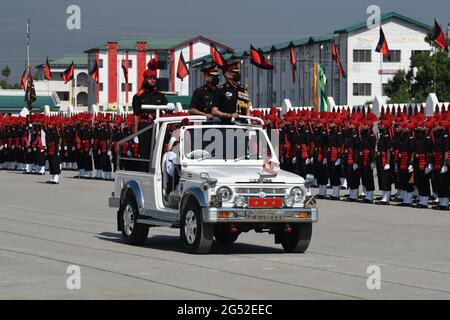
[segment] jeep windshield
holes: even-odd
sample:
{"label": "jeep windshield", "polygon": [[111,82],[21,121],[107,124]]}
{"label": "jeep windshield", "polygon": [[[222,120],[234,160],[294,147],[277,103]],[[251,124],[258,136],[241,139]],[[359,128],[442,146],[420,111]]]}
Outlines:
{"label": "jeep windshield", "polygon": [[207,161],[233,163],[261,162],[265,159],[271,159],[273,156],[273,148],[264,131],[259,128],[234,126],[228,126],[224,127],[218,126],[194,126],[190,127],[186,127],[182,139],[182,149],[184,160],[191,162],[195,161],[201,164]]}

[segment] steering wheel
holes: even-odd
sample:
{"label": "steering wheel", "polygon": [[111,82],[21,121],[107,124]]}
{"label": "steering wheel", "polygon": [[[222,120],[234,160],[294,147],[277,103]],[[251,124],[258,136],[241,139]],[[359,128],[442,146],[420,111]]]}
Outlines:
{"label": "steering wheel", "polygon": [[189,159],[198,159],[207,158],[211,156],[211,155],[208,151],[200,149],[199,149],[191,151],[185,156]]}

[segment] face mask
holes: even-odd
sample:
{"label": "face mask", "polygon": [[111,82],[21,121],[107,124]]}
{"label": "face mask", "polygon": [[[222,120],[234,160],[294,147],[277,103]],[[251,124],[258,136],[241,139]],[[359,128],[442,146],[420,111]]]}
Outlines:
{"label": "face mask", "polygon": [[211,80],[211,82],[210,80],[211,85],[218,85],[219,83],[219,78],[218,76],[214,76]]}
{"label": "face mask", "polygon": [[239,74],[235,74],[237,75],[234,75],[233,79],[235,82],[239,82],[241,79],[241,75]]}

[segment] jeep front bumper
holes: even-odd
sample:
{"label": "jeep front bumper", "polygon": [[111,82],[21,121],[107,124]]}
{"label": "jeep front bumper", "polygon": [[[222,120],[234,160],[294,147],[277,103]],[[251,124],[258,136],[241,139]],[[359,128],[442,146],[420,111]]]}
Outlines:
{"label": "jeep front bumper", "polygon": [[259,209],[237,208],[224,208],[202,207],[203,221],[206,223],[312,223],[318,221],[318,208],[292,208],[270,209]]}

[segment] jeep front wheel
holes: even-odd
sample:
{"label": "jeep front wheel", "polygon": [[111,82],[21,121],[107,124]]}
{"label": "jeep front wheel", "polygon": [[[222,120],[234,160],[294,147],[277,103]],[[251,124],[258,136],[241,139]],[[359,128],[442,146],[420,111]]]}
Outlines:
{"label": "jeep front wheel", "polygon": [[180,238],[185,250],[190,253],[200,254],[209,252],[212,244],[213,236],[213,230],[214,228],[212,224],[204,223],[202,218],[202,214],[199,205],[192,201],[188,201],[181,214],[180,229]]}
{"label": "jeep front wheel", "polygon": [[312,223],[299,223],[291,225],[291,231],[289,232],[283,231],[281,235],[281,243],[285,251],[289,253],[304,253],[309,246],[312,235]]}
{"label": "jeep front wheel", "polygon": [[119,213],[122,224],[122,237],[124,241],[128,244],[133,245],[140,245],[144,243],[147,239],[149,230],[149,226],[142,224],[137,223],[137,219],[139,214],[137,204],[135,199],[132,194],[127,194],[125,200]]}

